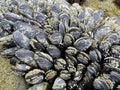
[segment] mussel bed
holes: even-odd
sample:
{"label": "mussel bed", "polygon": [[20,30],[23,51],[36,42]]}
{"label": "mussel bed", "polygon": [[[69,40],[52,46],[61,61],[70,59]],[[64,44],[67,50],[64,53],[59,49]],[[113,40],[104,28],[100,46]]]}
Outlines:
{"label": "mussel bed", "polygon": [[30,86],[27,90],[119,90],[120,88],[120,55],[120,17],[108,17],[105,15],[103,10],[94,10],[89,7],[83,7],[76,3],[70,4],[65,0],[10,0],[6,0],[6,2],[1,2],[0,25],[0,43],[3,43],[3,50],[0,54],[7,58],[8,58],[13,70],[15,74],[20,76],[24,78],[26,82]]}

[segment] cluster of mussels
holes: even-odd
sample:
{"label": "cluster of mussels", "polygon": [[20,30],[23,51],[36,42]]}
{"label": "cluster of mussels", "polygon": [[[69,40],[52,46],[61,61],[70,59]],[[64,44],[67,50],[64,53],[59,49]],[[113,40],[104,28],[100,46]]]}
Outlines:
{"label": "cluster of mussels", "polygon": [[78,5],[80,4],[75,3],[71,5],[65,0],[7,0],[10,2],[5,5],[5,3],[1,4],[2,12],[0,15],[0,43],[4,43],[3,46],[3,50],[1,53],[2,55],[7,57],[12,65],[12,69],[16,74],[21,76],[25,78],[25,80],[30,86],[29,90],[97,90],[95,89],[102,90],[120,90],[120,32],[120,28],[119,24],[120,20],[118,17],[105,17],[103,10],[94,10],[88,7],[82,7]]}

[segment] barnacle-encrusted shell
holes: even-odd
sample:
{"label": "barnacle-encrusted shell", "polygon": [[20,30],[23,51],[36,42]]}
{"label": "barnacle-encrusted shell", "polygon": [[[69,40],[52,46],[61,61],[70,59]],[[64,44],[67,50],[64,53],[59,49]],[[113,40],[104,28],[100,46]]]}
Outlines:
{"label": "barnacle-encrusted shell", "polygon": [[66,70],[62,70],[60,73],[60,77],[65,80],[67,80],[71,78],[71,73],[70,72]]}
{"label": "barnacle-encrusted shell", "polygon": [[46,80],[50,80],[54,78],[55,78],[55,77],[57,74],[58,73],[54,70],[50,70],[45,73],[45,78]]}
{"label": "barnacle-encrusted shell", "polygon": [[61,58],[59,58],[55,60],[55,62],[54,66],[56,70],[61,70],[66,68],[66,64],[67,64],[65,60]]}

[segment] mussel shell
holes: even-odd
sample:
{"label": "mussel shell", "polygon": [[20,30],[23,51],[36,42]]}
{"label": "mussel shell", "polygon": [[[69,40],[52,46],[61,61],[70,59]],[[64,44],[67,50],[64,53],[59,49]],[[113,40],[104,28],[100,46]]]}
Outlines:
{"label": "mussel shell", "polygon": [[108,84],[107,86],[106,82],[103,81],[105,80],[98,80],[96,78],[93,84],[95,88],[95,89],[104,90],[110,90]]}
{"label": "mussel shell", "polygon": [[45,47],[48,47],[49,46],[49,42],[48,42],[46,33],[42,30],[40,29],[38,33],[35,35],[35,39],[41,44]]}
{"label": "mussel shell", "polygon": [[99,24],[102,20],[104,15],[104,11],[102,10],[97,10],[95,11],[93,16],[95,20],[94,21],[95,25]]}
{"label": "mussel shell", "polygon": [[72,35],[67,33],[67,35],[66,33],[63,39],[63,43],[65,48],[66,47],[72,45],[75,40],[73,36]]}
{"label": "mussel shell", "polygon": [[24,76],[26,73],[27,72],[32,69],[31,68],[29,65],[25,64],[16,63],[14,67],[13,65],[11,68],[15,73],[16,75],[20,76]]}
{"label": "mussel shell", "polygon": [[75,73],[76,71],[76,69],[74,65],[68,64],[67,69],[70,73]]}
{"label": "mussel shell", "polygon": [[57,74],[58,73],[54,70],[48,70],[45,74],[45,80],[48,80],[46,81],[54,79]]}
{"label": "mussel shell", "polygon": [[53,58],[48,54],[43,52],[38,52],[40,51],[36,52],[35,56],[34,57],[36,60],[38,57],[42,57],[50,61],[51,62],[53,62]]}
{"label": "mussel shell", "polygon": [[83,75],[82,71],[76,71],[74,75],[74,81],[80,81],[82,79],[82,75]]}
{"label": "mussel shell", "polygon": [[103,60],[105,60],[104,67],[105,71],[107,71],[107,72],[111,70],[114,70],[120,72],[120,68],[119,68],[120,66],[120,62],[118,58],[111,57],[107,57]]}
{"label": "mussel shell", "polygon": [[92,39],[91,39],[87,37],[82,37],[78,39],[74,42],[74,47],[81,51],[86,51],[92,44]]}
{"label": "mussel shell", "polygon": [[53,90],[67,90],[65,89],[66,87],[66,82],[62,79],[59,77],[57,78],[56,78],[52,87]]}
{"label": "mussel shell", "polygon": [[99,26],[103,19],[104,14],[103,10],[96,10],[93,15],[92,18],[91,16],[87,23],[86,27],[89,31],[90,30],[94,28],[97,28]]}
{"label": "mussel shell", "polygon": [[51,8],[52,12],[52,13],[53,16],[57,16],[60,12],[61,11],[59,5],[60,4],[53,4]]}
{"label": "mussel shell", "polygon": [[62,13],[61,15],[60,13],[59,19],[64,22],[66,33],[69,27],[70,17],[67,13],[66,13]]}
{"label": "mussel shell", "polygon": [[21,59],[19,60],[31,66],[36,67],[37,66],[35,60],[33,59],[34,55],[34,52],[30,51],[31,50],[20,49],[16,51],[15,56],[19,59]]}
{"label": "mussel shell", "polygon": [[68,71],[72,73],[75,73],[76,71],[76,66],[77,62],[76,58],[70,55],[68,56],[66,56],[67,68]]}
{"label": "mussel shell", "polygon": [[89,56],[91,61],[95,61],[100,62],[102,58],[101,52],[97,49],[93,49],[95,50],[91,50],[89,53]]}
{"label": "mussel shell", "polygon": [[12,70],[15,71],[16,69],[16,73],[18,71],[22,72],[26,72],[30,70],[32,68],[26,64],[17,64],[14,66],[12,66]]}
{"label": "mussel shell", "polygon": [[40,23],[44,23],[42,22],[48,17],[46,15],[40,12],[38,12],[34,14],[34,18]]}
{"label": "mussel shell", "polygon": [[29,50],[24,49],[20,49],[18,50],[17,50],[15,54],[17,58],[22,59],[26,59],[26,57],[31,58],[33,58],[34,54],[35,53]]}
{"label": "mussel shell", "polygon": [[65,56],[66,60],[65,58],[66,61],[67,63],[74,66],[77,65],[78,62],[75,56],[70,55],[66,55],[66,58]]}
{"label": "mussel shell", "polygon": [[34,57],[37,63],[40,68],[46,71],[52,68],[53,64],[52,61],[53,61],[52,57],[47,54],[40,52],[39,54],[35,54]]}
{"label": "mussel shell", "polygon": [[0,13],[0,23],[2,21],[4,17],[2,13]]}
{"label": "mussel shell", "polygon": [[80,63],[78,64],[77,65],[77,71],[81,71],[85,70],[86,66]]}
{"label": "mussel shell", "polygon": [[78,18],[73,15],[71,15],[70,22],[70,27],[78,27]]}
{"label": "mussel shell", "polygon": [[83,83],[86,85],[90,83],[92,79],[93,80],[94,79],[93,75],[91,73],[87,72],[84,74],[83,81]]}
{"label": "mussel shell", "polygon": [[70,72],[66,70],[62,70],[60,73],[60,77],[65,80],[67,80],[71,79],[71,73]]}
{"label": "mussel shell", "polygon": [[44,71],[39,69],[35,69],[31,71],[30,71],[25,75],[25,79],[27,83],[32,84],[37,84],[43,81],[44,77],[43,74],[44,76]]}
{"label": "mussel shell", "polygon": [[117,26],[119,26],[120,18],[115,16],[112,17],[107,19],[105,24],[114,24],[115,28]]}
{"label": "mussel shell", "polygon": [[15,44],[22,48],[29,49],[30,49],[29,38],[28,39],[25,35],[18,31],[15,31],[13,34],[13,36]]}
{"label": "mussel shell", "polygon": [[87,73],[88,71],[91,75],[95,75],[97,72],[97,71],[93,66],[88,66],[87,69]]}
{"label": "mussel shell", "polygon": [[106,51],[108,48],[109,50],[109,48],[113,43],[114,45],[114,41],[115,43],[118,39],[118,33],[114,32],[111,32],[107,34],[103,39],[100,44],[99,48],[103,50],[104,51]]}
{"label": "mussel shell", "polygon": [[61,58],[57,58],[59,59],[55,59],[54,62],[54,66],[56,70],[61,70],[65,69],[67,64],[65,60]]}
{"label": "mussel shell", "polygon": [[62,13],[61,15],[60,13],[59,19],[66,22],[66,24],[69,24],[69,18],[70,18],[68,14],[66,13]]}
{"label": "mussel shell", "polygon": [[83,22],[84,21],[85,13],[83,9],[80,9],[78,13],[78,18],[80,22]]}
{"label": "mussel shell", "polygon": [[40,68],[46,71],[47,70],[51,69],[53,65],[52,62],[51,62],[46,59],[42,57],[41,57],[37,59],[36,60],[36,61]]}
{"label": "mussel shell", "polygon": [[39,51],[37,50],[41,51],[45,51],[45,49],[44,45],[39,42],[38,41],[34,39],[30,39],[30,44],[33,49]]}
{"label": "mussel shell", "polygon": [[35,38],[33,37],[37,34],[35,33],[40,31],[36,29],[36,28],[29,24],[25,22],[19,21],[18,21],[14,23],[16,24],[13,25],[13,29],[16,31],[18,31],[22,33],[28,37],[29,38]]}
{"label": "mussel shell", "polygon": [[61,45],[62,43],[63,35],[62,37],[61,33],[53,33],[53,34],[48,36],[49,39],[53,45]]}
{"label": "mussel shell", "polygon": [[26,90],[47,90],[48,88],[48,83],[46,82],[41,82],[40,84],[36,84],[31,87],[28,89]]}
{"label": "mussel shell", "polygon": [[59,23],[59,31],[63,36],[65,33],[65,26],[63,22],[61,20]]}
{"label": "mussel shell", "polygon": [[1,52],[1,56],[2,55],[6,57],[12,57],[16,54],[14,53],[19,49],[16,47],[12,47],[14,48],[10,48],[5,50]]}
{"label": "mussel shell", "polygon": [[0,26],[0,37],[3,37],[4,36],[4,32],[2,28]]}
{"label": "mussel shell", "polygon": [[88,54],[85,53],[85,52],[81,52],[77,54],[77,58],[78,62],[82,63],[83,64],[88,64],[89,60],[90,60]]}
{"label": "mussel shell", "polygon": [[33,10],[29,5],[25,4],[21,4],[18,9],[21,14],[29,18],[32,18],[33,16]]}
{"label": "mussel shell", "polygon": [[95,40],[100,42],[102,38],[110,32],[112,31],[112,28],[109,26],[108,26],[102,25],[104,26],[100,26],[94,33],[94,38]]}
{"label": "mussel shell", "polygon": [[82,32],[81,28],[75,27],[70,27],[68,31],[68,33],[69,33],[76,39],[77,39],[81,36]]}
{"label": "mussel shell", "polygon": [[22,19],[19,15],[14,13],[8,12],[9,13],[5,13],[4,16],[6,19],[11,21],[16,22],[18,20]]}
{"label": "mussel shell", "polygon": [[14,57],[10,58],[10,64],[15,65],[16,65],[16,64],[21,62],[17,57]]}
{"label": "mussel shell", "polygon": [[53,45],[49,45],[47,48],[47,52],[54,58],[60,58],[61,54],[61,52],[59,48]]}
{"label": "mussel shell", "polygon": [[7,33],[11,33],[11,26],[7,21],[3,20],[0,22],[0,25],[3,30],[9,32]]}
{"label": "mussel shell", "polygon": [[110,78],[110,75],[108,74],[102,74],[104,75],[100,76],[94,80],[93,85],[95,89],[102,90],[112,90],[114,85],[114,81],[112,81],[108,78]]}
{"label": "mussel shell", "polygon": [[73,56],[77,54],[78,50],[76,48],[72,47],[67,47],[67,50],[66,48],[65,53],[69,55],[73,55]]}
{"label": "mussel shell", "polygon": [[114,57],[116,57],[120,58],[120,48],[119,50],[120,46],[118,45],[113,45],[111,48],[111,52]]}
{"label": "mussel shell", "polygon": [[113,80],[117,83],[119,83],[120,81],[120,74],[118,72],[112,71],[110,72],[110,76],[112,79]]}

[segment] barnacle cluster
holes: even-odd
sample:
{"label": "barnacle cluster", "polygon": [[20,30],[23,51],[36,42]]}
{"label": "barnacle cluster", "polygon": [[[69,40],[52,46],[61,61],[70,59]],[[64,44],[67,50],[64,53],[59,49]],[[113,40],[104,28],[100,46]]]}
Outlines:
{"label": "barnacle cluster", "polygon": [[92,8],[79,6],[79,4],[75,3],[71,5],[65,0],[9,0],[9,6],[5,7],[7,11],[0,14],[0,36],[1,34],[0,42],[4,43],[4,49],[1,53],[2,55],[8,57],[12,66],[12,70],[18,75],[22,76],[25,80],[30,86],[29,90],[92,90],[96,89],[101,90],[114,90],[119,89],[120,81],[120,50],[120,28],[119,24],[120,20],[119,17],[106,17],[103,10],[93,10]]}

